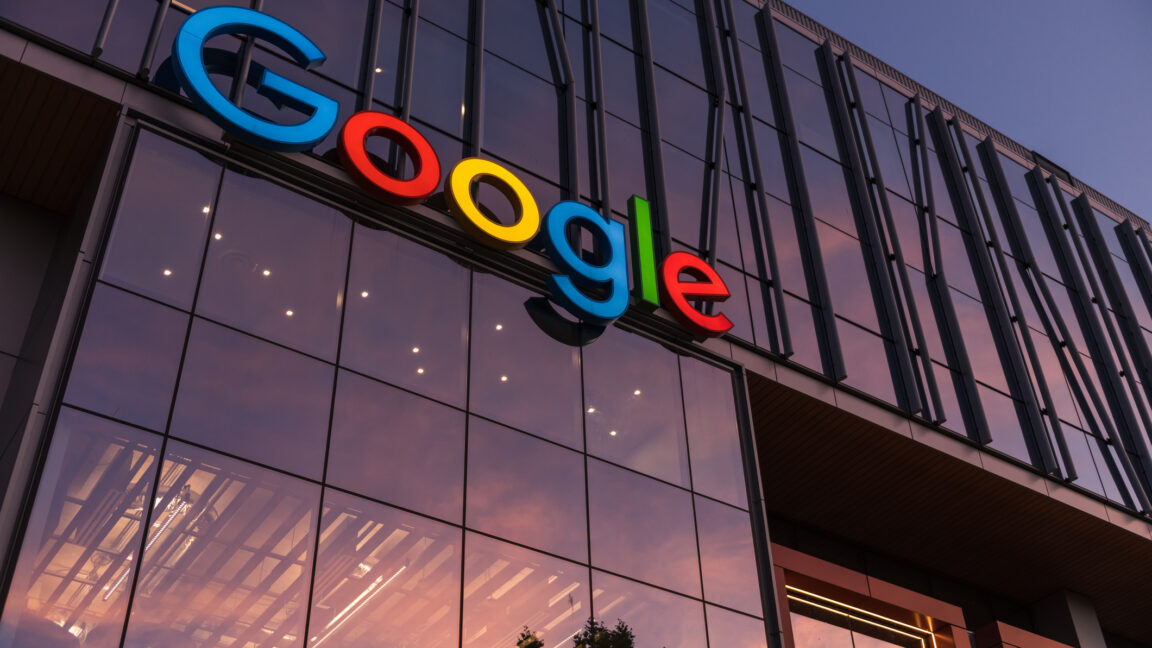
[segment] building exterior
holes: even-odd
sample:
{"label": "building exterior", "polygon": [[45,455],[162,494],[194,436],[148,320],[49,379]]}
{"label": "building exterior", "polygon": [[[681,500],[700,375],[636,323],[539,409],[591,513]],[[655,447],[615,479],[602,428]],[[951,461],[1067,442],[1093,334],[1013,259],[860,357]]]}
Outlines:
{"label": "building exterior", "polygon": [[[0,0],[0,422],[3,474],[0,647],[413,646],[567,646],[589,617],[630,626],[639,646],[980,646],[1127,648],[1152,645],[1152,232],[1137,216],[780,1],[716,0],[253,0],[249,13],[295,29],[327,58],[305,71],[306,51],[266,30],[225,29],[177,57],[188,18],[214,2]],[[365,110],[397,117],[418,135],[342,138]],[[406,202],[379,183],[432,175],[436,186]],[[501,169],[449,186],[474,157]],[[328,118],[304,147],[284,139]],[[704,295],[713,269],[729,297]]]}

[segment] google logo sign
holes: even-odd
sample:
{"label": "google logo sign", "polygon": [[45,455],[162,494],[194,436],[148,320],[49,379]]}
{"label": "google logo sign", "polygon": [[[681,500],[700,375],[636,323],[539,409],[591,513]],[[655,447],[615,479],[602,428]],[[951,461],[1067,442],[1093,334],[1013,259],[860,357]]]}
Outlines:
{"label": "google logo sign", "polygon": [[[492,160],[470,157],[455,163],[443,185],[450,214],[471,237],[492,249],[513,250],[524,247],[542,231],[547,254],[560,271],[547,279],[551,299],[582,321],[604,327],[624,314],[631,302],[650,311],[662,306],[697,337],[721,336],[734,325],[724,314],[706,314],[693,307],[692,301],[723,302],[730,294],[716,270],[701,258],[685,252],[672,252],[656,267],[650,211],[646,200],[634,195],[629,202],[632,224],[630,241],[622,225],[575,201],[561,201],[542,214],[531,192],[515,174]],[[211,82],[204,54],[205,43],[214,36],[246,34],[275,44],[307,70],[323,63],[327,57],[299,30],[267,14],[244,8],[220,6],[200,10],[187,18],[174,41],[172,62],[181,86],[200,111],[229,133],[258,147],[285,152],[310,150],[336,127],[339,106],[335,100],[260,67],[254,81],[259,93],[309,116],[303,123],[287,125],[266,121],[233,104]],[[411,125],[389,114],[364,110],[351,116],[341,128],[338,145],[344,169],[364,190],[385,201],[401,205],[416,205],[431,196],[441,184],[441,165],[430,143]],[[368,137],[383,137],[398,144],[415,166],[414,176],[406,179],[390,175],[377,168],[365,148]],[[517,219],[509,226],[489,219],[474,201],[472,189],[479,182],[495,188],[512,206]],[[567,234],[574,225],[592,232],[603,263],[589,263],[573,248]],[[635,286],[629,294],[629,266]]]}

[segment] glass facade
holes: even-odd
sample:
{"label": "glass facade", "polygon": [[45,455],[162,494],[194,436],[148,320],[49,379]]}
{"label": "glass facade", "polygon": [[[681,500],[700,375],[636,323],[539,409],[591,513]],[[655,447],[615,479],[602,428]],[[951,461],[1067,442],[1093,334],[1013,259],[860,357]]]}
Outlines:
{"label": "glass facade", "polygon": [[[686,338],[660,339],[659,317],[635,314],[582,348],[563,344],[537,326],[528,303],[542,294],[542,282],[437,241],[440,193],[413,212],[376,211],[299,171],[308,165],[338,176],[337,128],[301,160],[256,164],[250,151],[206,147],[179,127],[144,117],[134,139],[53,419],[36,495],[0,621],[0,646],[313,646],[414,645],[512,648],[526,629],[551,648],[566,645],[588,618],[625,620],[644,646],[766,646],[766,567],[755,541],[756,503],[740,371]],[[714,265],[732,296],[711,308],[735,323],[725,341],[949,434],[1137,515],[1152,511],[1152,236],[1143,224],[908,81],[769,7],[743,0],[301,0],[71,3],[0,0],[0,19],[175,102],[185,102],[168,53],[188,14],[216,3],[251,6],[303,30],[329,57],[307,72],[266,42],[224,35],[211,40],[214,83],[252,115],[284,123],[302,120],[293,106],[275,103],[246,82],[253,70],[269,69],[338,101],[341,123],[357,110],[377,110],[405,118],[429,139],[446,170],[466,155],[495,159],[521,177],[541,207],[576,199],[629,227],[628,197],[645,196],[653,205],[657,257],[688,250]],[[857,632],[848,621],[827,622],[797,617],[814,645]],[[382,169],[410,176],[404,150],[375,137],[369,147]],[[496,220],[509,220],[508,205],[484,186],[478,199]],[[546,266],[532,243],[526,263]]]}
{"label": "glass facade", "polygon": [[[0,627],[3,645],[98,645],[169,646],[363,645],[367,637],[385,637],[388,645],[514,646],[524,626],[552,645],[563,645],[591,615],[625,619],[639,636],[678,646],[703,645],[706,632],[739,633],[763,617],[732,371],[615,327],[584,349],[560,344],[537,329],[524,305],[534,292],[389,231],[357,223],[333,207],[150,131],[139,132],[68,380],[45,471]],[[674,609],[684,627],[670,629],[661,619]]]}

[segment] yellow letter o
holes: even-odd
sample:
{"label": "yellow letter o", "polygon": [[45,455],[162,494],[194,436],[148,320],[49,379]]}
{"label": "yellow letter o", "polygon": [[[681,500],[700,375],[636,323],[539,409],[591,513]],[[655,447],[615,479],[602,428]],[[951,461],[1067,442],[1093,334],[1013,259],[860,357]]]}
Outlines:
{"label": "yellow letter o", "polygon": [[[464,230],[484,245],[501,250],[513,250],[523,248],[538,233],[541,223],[540,212],[532,194],[520,179],[507,169],[492,161],[478,158],[465,158],[455,165],[448,177],[446,197],[450,213]],[[513,206],[516,220],[512,225],[503,225],[490,219],[480,210],[472,196],[471,188],[474,182],[483,182],[498,190]]]}

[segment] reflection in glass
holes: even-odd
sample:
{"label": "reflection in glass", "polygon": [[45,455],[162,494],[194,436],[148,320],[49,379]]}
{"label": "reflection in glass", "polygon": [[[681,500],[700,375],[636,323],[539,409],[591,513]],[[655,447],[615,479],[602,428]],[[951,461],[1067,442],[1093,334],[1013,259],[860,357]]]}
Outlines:
{"label": "reflection in glass", "polygon": [[335,360],[339,319],[342,303],[351,223],[342,213],[267,181],[230,172],[225,175],[214,232],[222,235],[210,241],[197,312],[322,358]]}
{"label": "reflection in glass", "polygon": [[368,0],[339,0],[335,2],[316,3],[309,0],[264,0],[260,10],[278,18],[299,29],[305,29],[309,39],[319,46],[327,58],[316,71],[347,86],[355,88],[359,83],[369,4]]}
{"label": "reflection in glass", "polygon": [[685,487],[690,485],[677,356],[659,344],[612,326],[596,343],[584,348],[584,381],[585,419],[588,453]]}
{"label": "reflection in glass", "polygon": [[465,414],[441,404],[342,370],[339,376],[329,452],[327,478],[329,483],[380,500],[457,523],[462,519]]}
{"label": "reflection in glass", "polygon": [[696,648],[706,645],[706,638],[702,603],[694,600],[595,570],[593,574],[593,606],[596,619],[621,619],[630,626],[640,646],[662,646],[666,648]]}
{"label": "reflection in glass", "polygon": [[546,7],[533,0],[486,0],[483,5],[485,45],[486,49],[544,79],[554,80],[552,61],[552,52],[545,36],[551,31]]}
{"label": "reflection in glass", "polygon": [[840,340],[846,373],[844,383],[893,404],[897,402],[893,381],[893,376],[888,360],[891,343],[887,339],[837,317],[836,326]]}
{"label": "reflection in glass", "polygon": [[[556,184],[560,179],[559,101],[556,87],[492,55],[486,55],[484,61],[485,118],[483,128],[483,140],[485,149]],[[542,205],[550,205],[546,198],[534,194]]]}
{"label": "reflection in glass", "polygon": [[409,645],[430,648],[450,648],[458,645],[461,534],[458,529],[337,491],[326,492],[315,573],[308,646],[312,648],[360,648],[380,641],[387,645]]}
{"label": "reflection in glass", "polygon": [[1008,396],[978,383],[978,390],[987,421],[991,440],[988,447],[998,450],[1024,462],[1031,462],[1028,446],[1025,440],[1018,411],[1023,406]]}
{"label": "reflection in glass", "polygon": [[197,319],[193,325],[169,432],[178,437],[317,480],[321,478],[333,378],[332,367],[315,360],[237,332]]}
{"label": "reflection in glass", "polygon": [[[699,158],[711,158],[710,152],[707,148],[709,121],[711,110],[711,97],[699,88],[656,66],[654,77],[661,132],[661,136],[667,141]],[[687,13],[678,8],[678,13]]]}
{"label": "reflection in glass", "polygon": [[695,596],[700,596],[700,577],[691,499],[691,493],[589,458],[588,467],[589,508],[592,564],[596,566]]}
{"label": "reflection in glass", "polygon": [[64,407],[58,418],[46,464],[0,623],[0,645],[45,648],[78,645],[115,648],[119,643],[142,534],[142,520],[154,480],[160,439],[151,434]]}
{"label": "reflection in glass", "polygon": [[747,487],[745,481],[731,374],[727,371],[688,357],[680,357],[680,366],[692,471],[693,487],[695,491],[741,507],[747,506]]}
{"label": "reflection in glass", "polygon": [[792,612],[790,618],[794,645],[798,648],[849,648],[853,647],[851,631],[847,628],[848,620],[846,615],[840,615],[843,619],[843,625],[835,624],[813,618],[805,615]]}
{"label": "reflection in glass", "polygon": [[785,69],[784,73],[793,115],[795,120],[798,138],[804,143],[833,158],[838,158],[836,139],[829,113],[825,90],[820,86],[789,69]]}
{"label": "reflection in glass", "polygon": [[[423,20],[424,15],[437,13],[455,2],[427,2],[428,11],[420,11],[422,18],[419,24],[413,75],[412,96],[412,115],[454,137],[461,137],[464,133],[463,125],[466,121],[465,106],[465,87],[467,72],[467,45],[466,41]],[[464,7],[447,13],[462,18],[466,24],[468,12]]]}
{"label": "reflection in glass", "polygon": [[588,572],[586,567],[534,552],[473,533],[467,533],[466,539],[463,601],[463,630],[462,645],[466,648],[513,648],[520,633],[526,626],[542,640],[547,648],[569,645],[569,640],[580,628],[588,615]]}
{"label": "reflection in glass", "polygon": [[647,5],[652,52],[655,62],[702,87],[706,86],[704,66],[704,58],[697,17],[671,0],[648,0]]}
{"label": "reflection in glass", "polygon": [[341,365],[461,407],[465,404],[468,325],[469,270],[438,253],[389,232],[371,229],[358,225],[355,230],[348,288],[348,300],[341,346]]}
{"label": "reflection in glass", "polygon": [[763,614],[750,521],[748,513],[696,495],[695,500],[697,528],[699,535],[700,555],[705,599],[746,613],[758,615]]}
{"label": "reflection in glass", "polygon": [[765,624],[763,620],[746,616],[710,605],[706,605],[709,645],[714,647],[735,648],[767,648],[767,642]]}
{"label": "reflection in glass", "polygon": [[146,131],[141,130],[133,156],[133,160],[117,210],[115,222],[102,265],[101,279],[185,309],[191,307],[214,203],[221,167],[197,152]]}
{"label": "reflection in glass", "polygon": [[[577,449],[583,449],[579,398],[572,397],[580,392],[580,357],[578,349],[560,343],[547,336],[530,318],[524,306],[525,301],[537,295],[491,275],[474,273],[471,358],[470,367],[470,410],[474,413]],[[604,341],[598,341],[590,347],[600,346]]]}
{"label": "reflection in glass", "polygon": [[74,359],[65,399],[69,403],[158,431],[165,429],[188,320],[186,314],[134,296],[103,284],[97,284],[86,317],[82,337]]}
{"label": "reflection in glass", "polygon": [[862,242],[823,222],[817,221],[816,228],[829,289],[836,314],[851,320],[871,330],[879,330],[876,306],[871,290]]}
{"label": "reflection in glass", "polygon": [[467,527],[583,562],[587,561],[586,513],[583,460],[580,454],[507,428],[473,417],[469,424],[468,458]]}
{"label": "reflection in glass", "polygon": [[275,642],[300,643],[305,622],[320,486],[173,441],[168,446],[153,510],[125,642],[127,648],[196,648],[221,645],[273,646]]}

